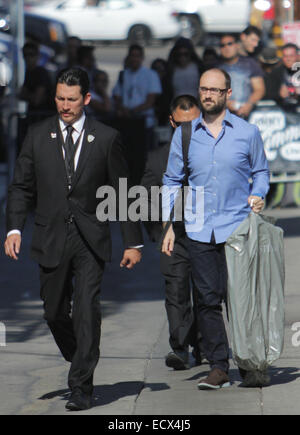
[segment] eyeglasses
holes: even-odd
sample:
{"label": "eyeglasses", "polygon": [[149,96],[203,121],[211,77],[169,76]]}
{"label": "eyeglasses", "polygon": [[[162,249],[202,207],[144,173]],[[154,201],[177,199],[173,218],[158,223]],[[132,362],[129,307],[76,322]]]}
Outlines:
{"label": "eyeglasses", "polygon": [[199,91],[201,94],[205,94],[209,92],[210,92],[211,95],[219,95],[219,96],[223,94],[224,92],[228,90],[228,88],[223,89],[217,88],[211,88],[203,87],[199,87]]}
{"label": "eyeglasses", "polygon": [[229,42],[227,43],[222,43],[221,42],[220,47],[223,48],[227,46],[231,46],[234,45],[234,42]]}

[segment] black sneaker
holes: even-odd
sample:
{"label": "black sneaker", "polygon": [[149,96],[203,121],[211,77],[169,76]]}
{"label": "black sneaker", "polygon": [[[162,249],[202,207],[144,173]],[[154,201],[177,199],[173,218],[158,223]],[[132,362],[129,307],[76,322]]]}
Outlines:
{"label": "black sneaker", "polygon": [[189,369],[188,354],[183,352],[182,353],[176,352],[170,352],[166,357],[165,362],[167,367],[171,367],[175,370],[184,370]]}

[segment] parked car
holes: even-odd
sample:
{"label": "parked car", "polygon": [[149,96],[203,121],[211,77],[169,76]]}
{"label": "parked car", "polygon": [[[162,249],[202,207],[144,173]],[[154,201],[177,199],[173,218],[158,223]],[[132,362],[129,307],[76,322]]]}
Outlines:
{"label": "parked car", "polygon": [[[54,75],[57,67],[56,62],[54,65],[53,60],[59,63],[60,55],[64,53],[67,42],[68,35],[65,24],[57,19],[40,16],[26,12],[24,14],[25,36],[25,40],[30,40],[38,43],[40,53],[39,64],[47,68],[50,74]],[[13,64],[17,64],[19,53],[18,48],[11,34],[11,23],[9,9],[7,6],[0,2],[0,95],[1,93],[1,87],[8,84],[12,78],[13,70]]]}
{"label": "parked car", "polygon": [[173,12],[173,8],[171,4],[163,4],[158,1],[134,0],[67,0],[61,1],[54,0],[40,6],[32,7],[30,11],[46,17],[56,18],[63,21],[66,24],[69,34],[75,35],[86,41],[115,41],[128,40],[132,42],[148,43],[153,39],[161,40],[174,38],[180,34],[181,26]]}
{"label": "parked car", "polygon": [[176,11],[182,26],[182,35],[192,39],[194,43],[198,43],[202,41],[205,34],[218,34],[226,32],[235,33],[239,33],[246,28],[249,23],[250,18],[251,4],[250,0],[188,0],[184,1],[180,0],[162,0],[162,4],[170,4]]}
{"label": "parked car", "polygon": [[[54,18],[42,16],[25,11],[24,15],[25,35],[25,39],[33,40],[40,44],[53,50],[55,54],[59,54],[63,52],[67,43],[68,33],[65,24],[61,21]],[[0,32],[7,34],[11,33],[9,9],[0,6]]]}

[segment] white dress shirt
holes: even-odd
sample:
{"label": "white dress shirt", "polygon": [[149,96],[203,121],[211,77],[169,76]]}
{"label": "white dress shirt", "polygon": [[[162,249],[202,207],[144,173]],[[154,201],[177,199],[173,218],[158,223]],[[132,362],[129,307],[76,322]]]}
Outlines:
{"label": "white dress shirt", "polygon": [[[74,166],[75,172],[77,167],[82,146],[83,139],[84,135],[84,130],[83,130],[85,119],[86,117],[84,112],[83,114],[79,120],[78,120],[72,124],[73,129],[72,136],[72,137],[74,145],[77,141],[80,136],[80,141],[74,157]],[[59,119],[59,123],[62,133],[64,141],[66,140],[67,132],[67,128],[68,124],[64,123],[61,119]],[[63,146],[62,148],[63,150],[63,155],[65,159],[65,152]]]}

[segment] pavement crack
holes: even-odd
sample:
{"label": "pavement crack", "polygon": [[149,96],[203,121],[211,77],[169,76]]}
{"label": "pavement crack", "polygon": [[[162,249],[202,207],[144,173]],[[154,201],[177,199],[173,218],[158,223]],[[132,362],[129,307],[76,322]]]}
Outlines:
{"label": "pavement crack", "polygon": [[135,399],[134,402],[133,408],[132,415],[135,415],[136,410],[138,401],[141,395],[147,384],[147,381],[148,373],[153,354],[162,336],[164,330],[166,326],[167,321],[165,318],[160,329],[156,340],[153,344],[150,349],[150,351],[145,362],[144,373],[144,374],[140,390],[137,394]]}
{"label": "pavement crack", "polygon": [[264,415],[264,409],[263,394],[263,388],[260,388],[259,396],[260,404],[260,411],[261,415]]}

